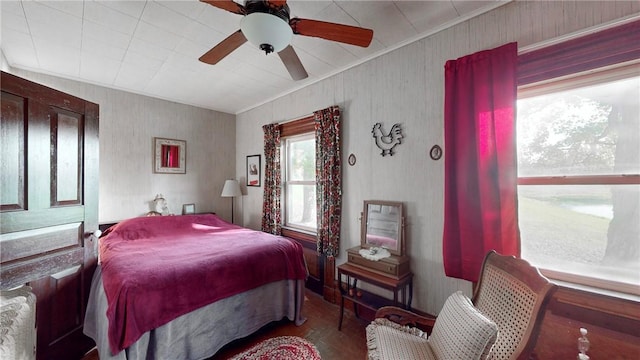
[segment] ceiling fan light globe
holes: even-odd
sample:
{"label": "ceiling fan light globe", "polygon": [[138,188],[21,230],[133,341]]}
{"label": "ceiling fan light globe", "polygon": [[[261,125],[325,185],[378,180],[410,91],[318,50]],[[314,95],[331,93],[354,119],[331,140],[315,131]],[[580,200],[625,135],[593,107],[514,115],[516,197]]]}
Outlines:
{"label": "ceiling fan light globe", "polygon": [[280,52],[290,44],[293,35],[293,31],[287,22],[276,16],[264,13],[252,13],[243,17],[240,26],[242,32],[249,42],[260,49],[265,44],[272,46],[274,52]]}

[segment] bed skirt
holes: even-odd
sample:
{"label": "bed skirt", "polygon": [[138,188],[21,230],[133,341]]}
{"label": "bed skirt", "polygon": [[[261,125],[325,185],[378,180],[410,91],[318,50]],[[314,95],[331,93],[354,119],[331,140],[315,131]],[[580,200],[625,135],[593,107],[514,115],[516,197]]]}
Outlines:
{"label": "bed skirt", "polygon": [[[212,356],[225,345],[234,340],[250,335],[268,323],[286,318],[300,325],[306,320],[302,317],[305,284],[303,280],[284,280],[270,283],[237,295],[223,299],[177,318],[167,324],[145,333],[134,344],[115,355],[110,352],[108,337],[107,302],[98,266],[94,275],[84,323],[84,333],[95,341],[101,360],[138,360],[154,358],[159,359],[179,359],[192,360],[205,359]],[[269,298],[273,301],[264,301]]]}

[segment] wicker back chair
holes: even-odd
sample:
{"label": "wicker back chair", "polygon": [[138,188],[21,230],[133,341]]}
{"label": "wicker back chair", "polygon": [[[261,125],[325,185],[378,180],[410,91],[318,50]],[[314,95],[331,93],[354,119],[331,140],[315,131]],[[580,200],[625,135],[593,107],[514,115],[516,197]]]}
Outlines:
{"label": "wicker back chair", "polygon": [[[396,307],[383,307],[377,311],[375,320],[367,328],[369,359],[408,358],[439,359],[444,358],[471,358],[496,360],[517,359],[528,359],[532,352],[536,342],[546,307],[556,287],[540,274],[537,268],[530,265],[527,261],[510,256],[502,256],[491,250],[486,256],[483,265],[481,276],[468,309],[450,306],[448,299],[438,318],[424,317]],[[391,353],[383,348],[394,341],[397,345]],[[402,344],[397,342],[405,343],[408,350],[403,353]],[[498,330],[491,335],[491,324]],[[447,344],[454,353],[447,353]],[[432,335],[425,335],[419,330],[424,330]],[[475,328],[474,323],[483,323]],[[423,338],[419,340],[410,336]]]}

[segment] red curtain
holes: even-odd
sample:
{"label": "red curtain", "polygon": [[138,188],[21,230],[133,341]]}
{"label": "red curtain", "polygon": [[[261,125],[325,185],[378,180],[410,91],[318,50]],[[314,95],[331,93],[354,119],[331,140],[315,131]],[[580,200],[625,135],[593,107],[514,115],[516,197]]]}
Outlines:
{"label": "red curtain", "polygon": [[515,111],[517,91],[517,43],[510,43],[495,49],[483,51],[447,62],[445,68],[445,214],[443,241],[443,255],[446,275],[477,282],[484,257],[488,251],[493,250],[506,255],[520,256],[520,241],[517,221]]}

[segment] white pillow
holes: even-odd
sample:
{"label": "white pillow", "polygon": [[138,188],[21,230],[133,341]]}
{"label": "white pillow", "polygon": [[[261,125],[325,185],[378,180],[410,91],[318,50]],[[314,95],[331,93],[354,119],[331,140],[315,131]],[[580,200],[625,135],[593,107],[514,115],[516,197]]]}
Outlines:
{"label": "white pillow", "polygon": [[459,291],[449,297],[437,318],[433,329],[428,341],[436,357],[441,360],[478,359],[485,359],[496,340],[498,329],[496,324],[481,313],[474,307],[470,299]]}

